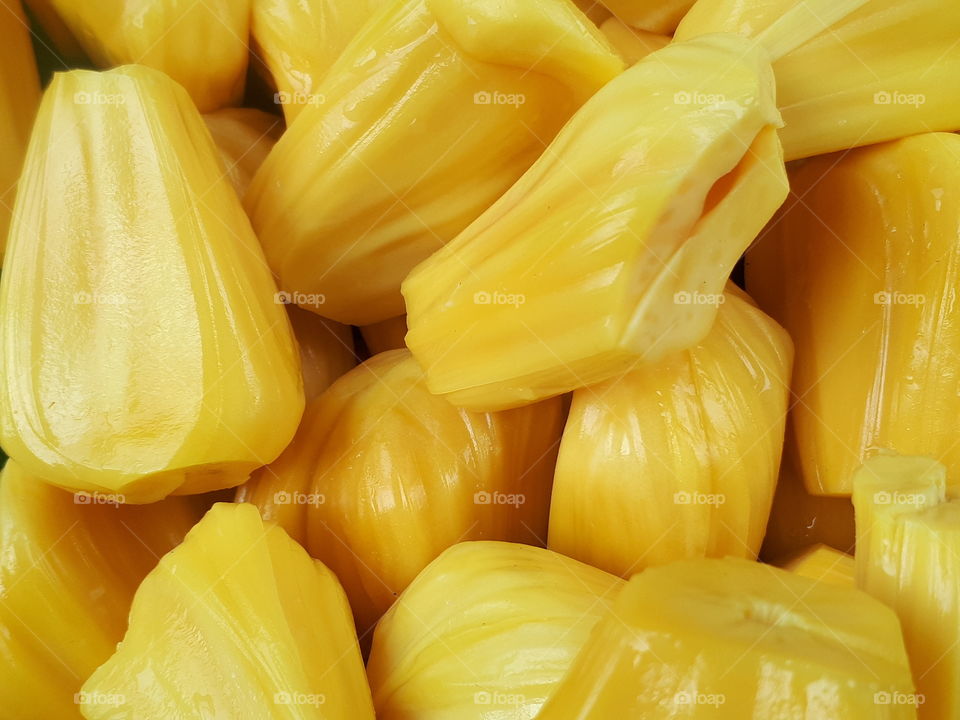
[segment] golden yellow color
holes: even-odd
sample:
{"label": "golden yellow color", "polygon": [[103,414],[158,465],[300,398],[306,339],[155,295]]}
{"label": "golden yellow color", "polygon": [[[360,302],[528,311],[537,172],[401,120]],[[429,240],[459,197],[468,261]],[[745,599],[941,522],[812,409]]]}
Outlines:
{"label": "golden yellow color", "polygon": [[373,355],[390,350],[405,348],[405,336],[407,331],[406,316],[403,315],[359,328],[369,351]]}
{"label": "golden yellow color", "polygon": [[274,101],[281,105],[288,123],[294,119],[304,105],[322,101],[315,93],[325,75],[344,49],[369,19],[382,7],[388,4],[387,0],[252,0],[251,32],[257,51],[269,69],[277,89]]}
{"label": "golden yellow color", "polygon": [[650,32],[630,27],[614,16],[600,24],[601,30],[628,65],[632,65],[653,52],[660,49],[670,43],[672,39],[670,36]]}
{"label": "golden yellow color", "polygon": [[960,481],[960,378],[956,371],[960,345],[960,308],[954,300],[960,269],[960,135],[933,133],[812,160],[797,167],[791,174],[793,194],[781,214],[747,255],[747,288],[762,308],[780,322],[793,337],[797,350],[793,383],[793,433],[806,487],[813,494],[850,495],[853,471],[878,447],[906,454],[926,454],[944,461],[956,483]]}
{"label": "golden yellow color", "polygon": [[182,88],[161,73],[142,66],[127,66],[105,73],[78,71],[57,75],[44,97],[31,141],[15,211],[0,292],[0,340],[3,370],[0,380],[0,420],[3,448],[29,472],[68,489],[122,494],[127,502],[152,502],[172,493],[197,493],[241,484],[253,469],[273,460],[294,435],[304,404],[297,351],[283,305],[275,302],[275,285],[236,194],[226,178],[205,125]]}
{"label": "golden yellow color", "polygon": [[852,556],[823,544],[818,544],[809,547],[800,554],[783,564],[783,568],[814,580],[844,587],[855,587],[855,562]]}
{"label": "golden yellow color", "polygon": [[[960,3],[940,0],[869,0],[859,9],[819,33],[774,63],[778,101],[785,125],[780,134],[787,160],[800,158],[936,130],[954,130],[960,127],[960,46],[955,42],[960,33]],[[705,33],[736,32],[749,37],[756,36],[798,4],[798,0],[766,0],[757,3],[738,0],[699,0],[677,29],[676,38],[683,41]]]}
{"label": "golden yellow color", "polygon": [[[194,720],[199,717],[238,720],[373,720],[373,709],[346,597],[334,574],[292,541],[282,529],[262,521],[254,506],[217,503],[192,530],[181,545],[163,557],[137,591],[130,614],[129,629],[114,655],[87,680],[82,689],[91,702],[83,707],[87,720],[120,720],[132,717],[171,720]],[[94,701],[115,698],[115,704]]]}
{"label": "golden yellow color", "polygon": [[596,25],[599,26],[612,15],[610,12],[603,4],[600,0],[574,0],[574,4]]}
{"label": "golden yellow color", "polygon": [[276,116],[253,108],[228,108],[204,115],[204,120],[218,149],[227,175],[238,194],[242,199],[254,175],[281,134],[284,128],[283,121]]}
{"label": "golden yellow color", "polygon": [[307,308],[343,323],[366,325],[404,314],[400,283],[409,271],[485,211],[534,161],[578,106],[624,67],[599,31],[569,0],[401,0],[375,15],[341,56],[325,80],[316,87],[317,101],[302,108],[255,178],[246,201],[255,229],[284,291],[325,296],[324,306]]}
{"label": "golden yellow color", "polygon": [[337,379],[357,365],[357,359],[354,349],[353,334],[350,327],[326,319],[293,305],[288,305],[287,310],[300,352],[305,398],[308,403],[320,395]]}
{"label": "golden yellow color", "polygon": [[664,34],[672,34],[684,16],[694,4],[696,0],[602,0],[603,4],[618,18],[624,23],[633,27],[653,33]]}
{"label": "golden yellow color", "polygon": [[773,720],[799,718],[814,720],[905,720],[917,717],[912,705],[884,704],[882,699],[907,696],[914,691],[898,620],[891,610],[859,590],[821,583],[784,570],[748,561],[733,558],[691,560],[651,569],[633,577],[619,595],[613,609],[599,623],[537,720],[609,720],[616,718],[723,720]]}
{"label": "golden yellow color", "polygon": [[777,480],[789,392],[792,345],[788,335],[731,283],[720,307],[716,323],[702,343],[654,364],[641,366],[621,377],[576,391],[563,435],[552,493],[549,532],[549,548],[626,578],[647,567],[695,557],[756,557],[762,541]]}
{"label": "golden yellow color", "polygon": [[250,0],[49,0],[94,64],[103,68],[132,63],[142,64],[164,72],[186,89],[202,113],[238,103],[242,96],[249,52],[248,47]]}
{"label": "golden yellow color", "polygon": [[337,574],[346,589],[362,635],[424,567],[446,548],[462,540],[503,540],[542,544],[546,537],[550,488],[565,411],[560,399],[508,412],[488,414],[460,410],[428,391],[420,368],[406,349],[379,354],[343,376],[308,408],[295,440],[276,462],[258,472],[237,497],[258,505],[266,518],[275,520]]}
{"label": "golden yellow color", "polygon": [[855,474],[853,500],[856,510],[857,537],[856,574],[858,586],[891,606],[899,615],[918,693],[914,699],[923,720],[940,720],[960,715],[960,500],[946,500],[947,468],[928,457],[879,455],[867,461]]}
{"label": "golden yellow color", "polygon": [[[855,543],[854,509],[849,496],[835,497],[810,494],[805,487],[800,473],[794,444],[788,442],[784,448],[780,469],[780,474],[760,555],[762,559],[777,564],[801,550],[815,544],[824,544],[846,553],[853,554]],[[788,438],[793,431],[788,420],[786,434]]]}
{"label": "golden yellow color", "polygon": [[[64,22],[53,4],[56,0],[24,0],[23,4],[48,38],[55,56],[63,62],[65,67],[73,67],[89,62],[79,42]],[[4,2],[8,6],[12,3]]]}
{"label": "golden yellow color", "polygon": [[0,259],[6,245],[12,211],[24,155],[40,96],[39,78],[30,39],[29,28],[18,0],[0,5],[0,146],[3,150],[0,154]]}
{"label": "golden yellow color", "polygon": [[8,460],[0,479],[0,626],[0,704],[5,718],[24,720],[72,720],[81,718],[75,696],[84,680],[113,653],[126,628],[129,607],[138,584],[157,563],[157,558],[178,544],[200,515],[195,498],[174,498],[148,506],[116,506],[110,497],[70,494],[24,472],[13,460]]}
{"label": "golden yellow color", "polygon": [[706,336],[716,316],[718,298],[737,259],[786,196],[787,184],[775,128],[780,121],[774,103],[772,73],[764,52],[734,35],[717,36],[672,44],[640,61],[602,89],[576,114],[532,168],[500,200],[454,240],[415,269],[402,285],[408,313],[408,346],[426,370],[429,388],[457,405],[477,410],[494,410],[521,405],[607,380],[628,370],[639,361],[654,362],[696,344]]}
{"label": "golden yellow color", "polygon": [[382,720],[491,720],[533,717],[555,688],[592,629],[625,583],[618,578],[550,551],[521,544],[498,542],[467,542],[449,548],[421,572],[377,625],[367,670],[378,718]]}

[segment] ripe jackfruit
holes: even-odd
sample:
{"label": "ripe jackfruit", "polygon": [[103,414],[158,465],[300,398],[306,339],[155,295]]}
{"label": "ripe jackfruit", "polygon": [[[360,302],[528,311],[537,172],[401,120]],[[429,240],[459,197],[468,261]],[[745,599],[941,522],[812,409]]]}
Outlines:
{"label": "ripe jackfruit", "polygon": [[551,480],[564,416],[563,403],[558,399],[510,412],[486,414],[463,411],[427,391],[421,369],[406,350],[378,354],[342,377],[309,407],[294,442],[276,462],[258,472],[237,497],[260,507],[266,518],[275,520],[337,574],[349,596],[361,633],[370,628],[418,572],[446,548],[462,540],[506,540],[541,544],[545,541]]}
{"label": "ripe jackfruit", "polygon": [[368,670],[377,716],[382,720],[453,720],[534,717],[556,686],[595,625],[625,583],[618,578],[545,549],[520,544],[497,542],[467,542],[450,547],[419,574],[377,625]]}
{"label": "ripe jackfruit", "polygon": [[666,34],[673,33],[684,16],[694,4],[696,0],[602,0],[603,4],[618,18],[625,24],[651,33]]}
{"label": "ripe jackfruit", "polygon": [[241,99],[247,65],[250,0],[112,0],[49,0],[96,66],[106,68],[126,64],[142,64],[164,72],[186,89],[201,112],[208,112],[235,103]]}
{"label": "ripe jackfruit", "polygon": [[281,107],[289,124],[305,104],[321,101],[315,93],[327,72],[344,49],[363,26],[381,7],[388,4],[386,0],[252,0],[251,32],[258,53],[269,69],[278,91],[274,99]]}
{"label": "ripe jackfruit", "polygon": [[779,122],[773,95],[773,78],[765,51],[733,35],[718,35],[670,45],[640,61],[603,88],[574,116],[538,161],[495,205],[450,243],[416,268],[402,284],[408,312],[407,344],[426,371],[430,390],[473,410],[494,410],[521,405],[618,376],[640,361],[654,362],[703,340],[716,316],[717,302],[735,261],[786,196],[787,183],[775,129]]}
{"label": "ripe jackfruit", "polygon": [[334,574],[292,541],[280,528],[264,523],[253,506],[218,503],[202,518],[179,547],[165,555],[140,586],[133,601],[128,630],[116,653],[85,682],[82,692],[88,701],[83,711],[87,720],[229,718],[233,720],[371,720],[375,717],[346,597]]}
{"label": "ripe jackfruit", "polygon": [[709,335],[695,347],[615,379],[576,391],[562,440],[552,494],[548,547],[626,578],[644,568],[686,558],[735,556],[755,558],[762,542],[777,479],[789,391],[792,345],[786,333],[731,283]]}
{"label": "ripe jackfruit", "polygon": [[[860,0],[861,7],[774,62],[778,102],[785,124],[780,133],[786,159],[802,158],[935,130],[960,129],[960,65],[960,3],[940,0]],[[705,33],[733,32],[756,37],[789,11],[800,6],[799,0],[766,0],[757,3],[738,0],[699,0],[677,29],[676,40],[686,40]]]}
{"label": "ripe jackfruit", "polygon": [[567,0],[404,0],[390,4],[370,20],[315,91],[315,101],[302,108],[255,178],[246,201],[253,223],[283,290],[326,297],[322,307],[304,307],[341,322],[366,326],[405,312],[399,285],[409,270],[483,213],[530,165],[579,105],[624,67],[598,30]]}
{"label": "ripe jackfruit", "polygon": [[333,382],[357,365],[357,360],[354,350],[353,333],[350,327],[326,319],[293,305],[287,305],[288,313],[299,348],[306,402],[310,402],[321,395]]}
{"label": "ripe jackfruit", "polygon": [[283,121],[276,116],[251,108],[228,108],[204,115],[204,119],[217,147],[226,172],[239,197],[243,197],[254,175],[283,131]]}
{"label": "ripe jackfruit", "polygon": [[39,78],[30,40],[29,27],[18,0],[0,5],[0,145],[3,149],[0,159],[0,259],[3,256],[24,155],[34,117],[40,98]]}
{"label": "ripe jackfruit", "polygon": [[142,578],[155,566],[158,557],[177,545],[201,514],[194,498],[173,498],[147,506],[119,506],[111,496],[67,493],[27,473],[13,460],[8,460],[0,479],[0,648],[0,706],[4,718],[20,720],[79,720],[83,697],[78,692],[83,681],[111,655],[124,632],[133,595]]}
{"label": "ripe jackfruit", "polygon": [[160,72],[141,66],[127,66],[108,72],[75,71],[57,75],[44,97],[31,141],[13,221],[0,295],[3,371],[0,377],[0,422],[4,449],[29,472],[68,489],[121,494],[127,502],[152,502],[172,493],[195,493],[242,484],[252,470],[274,459],[294,435],[304,403],[297,352],[283,305],[276,303],[274,283],[240,204],[224,174],[208,131],[183,89]]}
{"label": "ripe jackfruit", "polygon": [[782,565],[786,569],[798,574],[815,580],[845,587],[855,587],[855,562],[852,556],[823,544],[818,544],[808,548],[798,555]]}
{"label": "ripe jackfruit", "polygon": [[881,455],[867,461],[854,477],[853,499],[856,510],[857,538],[856,573],[858,585],[893,608],[900,618],[918,694],[906,697],[905,704],[917,706],[922,720],[939,720],[960,716],[960,500],[946,500],[947,472],[943,465],[929,458]]}
{"label": "ripe jackfruit", "polygon": [[633,577],[618,597],[613,610],[602,619],[536,720],[607,720],[611,718],[755,720],[782,718],[897,720],[916,717],[912,706],[884,704],[882,699],[912,694],[913,686],[897,618],[891,610],[859,590],[822,583],[783,570],[744,560],[728,558],[685,561],[647,570]]}
{"label": "ripe jackfruit", "polygon": [[790,332],[797,349],[793,385],[792,433],[806,486],[812,494],[850,495],[852,475],[861,462],[878,448],[937,457],[948,466],[953,483],[960,482],[960,428],[955,421],[960,407],[960,378],[955,370],[960,347],[960,308],[954,299],[960,265],[960,135],[932,133],[811,160],[794,168],[791,175],[793,195],[778,218],[747,254],[747,287],[758,303]]}
{"label": "ripe jackfruit", "polygon": [[405,348],[405,336],[407,331],[406,316],[403,315],[373,324],[361,327],[360,330],[363,338],[371,355],[375,355],[389,350]]}
{"label": "ripe jackfruit", "polygon": [[630,27],[615,17],[610,17],[600,26],[601,30],[628,65],[632,65],[653,52],[662,48],[671,42],[671,36],[658,34]]}

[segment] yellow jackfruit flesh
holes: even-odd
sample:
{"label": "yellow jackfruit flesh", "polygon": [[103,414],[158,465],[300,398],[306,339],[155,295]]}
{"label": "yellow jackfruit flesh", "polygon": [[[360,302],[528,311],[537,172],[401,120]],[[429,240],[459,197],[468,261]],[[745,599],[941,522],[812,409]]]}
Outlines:
{"label": "yellow jackfruit flesh", "polygon": [[851,720],[905,720],[916,717],[914,709],[908,705],[878,704],[877,699],[906,696],[914,691],[897,617],[891,610],[859,590],[823,583],[759,563],[729,558],[684,561],[644,571],[629,581],[610,612],[599,623],[537,720],[607,720],[614,718],[725,720],[771,720],[775,718],[823,718]]}
{"label": "yellow jackfruit flesh", "polygon": [[252,0],[251,32],[258,53],[269,69],[277,90],[274,100],[281,105],[288,122],[292,121],[304,105],[321,100],[315,91],[331,66],[351,40],[378,9],[387,4],[387,0]]}
{"label": "yellow jackfruit flesh", "polygon": [[762,542],[777,478],[788,400],[792,345],[786,333],[731,284],[708,336],[694,347],[610,381],[575,391],[561,444],[552,494],[548,547],[626,578],[647,567],[687,558],[737,556],[755,558]]}
{"label": "yellow jackfruit flesh", "polygon": [[19,720],[79,720],[83,696],[77,694],[83,681],[113,653],[126,628],[129,607],[138,584],[155,565],[159,557],[178,544],[200,514],[194,498],[173,498],[149,506],[117,506],[109,497],[68,493],[26,473],[14,460],[8,460],[0,479],[0,703],[2,717]]}
{"label": "yellow jackfruit flesh", "polygon": [[310,402],[321,394],[337,379],[356,366],[357,360],[354,350],[353,333],[350,327],[331,321],[292,305],[288,305],[287,309],[296,340],[299,347],[306,402]]}
{"label": "yellow jackfruit flesh", "polygon": [[449,548],[421,572],[377,625],[368,670],[378,719],[387,720],[453,720],[535,717],[588,637],[591,630],[625,583],[618,578],[550,551],[521,544],[494,542],[467,542]]}
{"label": "yellow jackfruit flesh", "polygon": [[30,40],[29,27],[18,0],[0,5],[0,145],[3,149],[0,155],[0,259],[5,249],[18,181],[30,131],[40,97],[39,78]]}
{"label": "yellow jackfruit flesh", "polygon": [[946,500],[947,470],[943,465],[927,457],[880,455],[869,459],[854,476],[853,500],[856,511],[857,538],[856,571],[858,586],[888,604],[899,615],[918,693],[900,700],[905,704],[917,706],[921,720],[938,720],[960,716],[960,500]]}
{"label": "yellow jackfruit flesh", "polygon": [[504,196],[465,231],[413,271],[403,284],[410,329],[406,343],[426,370],[430,390],[465,408],[488,410],[517,406],[613,378],[641,361],[654,362],[701,341],[715,319],[718,298],[737,259],[788,193],[775,127],[779,122],[773,95],[773,76],[763,50],[734,35],[718,35],[670,45],[645,58],[604,87],[576,114],[532,168]]}
{"label": "yellow jackfruit flesh", "polygon": [[204,120],[217,147],[226,172],[239,197],[243,197],[254,175],[283,131],[283,121],[276,116],[251,108],[227,108],[204,115]]}
{"label": "yellow jackfruit flesh", "polygon": [[375,355],[390,350],[405,348],[405,336],[407,331],[406,316],[402,315],[370,325],[364,326],[359,329],[371,355]]}
{"label": "yellow jackfruit flesh", "polygon": [[877,448],[936,457],[947,465],[952,483],[960,483],[960,428],[955,421],[960,408],[960,377],[955,371],[960,345],[960,308],[954,300],[960,264],[960,135],[932,133],[807,161],[791,173],[793,194],[783,211],[747,254],[746,286],[761,307],[785,327],[796,343],[792,417],[793,435],[806,486],[812,494],[850,495],[853,471]]}
{"label": "yellow jackfruit flesh", "polygon": [[269,270],[201,117],[182,88],[161,73],[142,66],[127,66],[107,72],[74,71],[56,76],[41,105],[24,168],[0,290],[0,328],[3,372],[0,376],[0,421],[4,449],[29,472],[68,489],[118,494],[127,502],[151,502],[173,493],[195,493],[242,484],[253,469],[273,460],[294,435],[304,403],[296,346]]}
{"label": "yellow jackfruit flesh", "polygon": [[116,653],[87,680],[82,691],[91,702],[83,709],[87,720],[119,720],[132,717],[194,720],[199,717],[238,720],[373,720],[373,708],[347,600],[335,576],[296,544],[280,528],[263,522],[253,506],[217,503],[191,531],[181,545],[164,556],[139,587],[133,601],[128,630]]}
{"label": "yellow jackfruit flesh", "polygon": [[[960,105],[955,100],[960,92],[960,3],[937,0],[872,0],[774,62],[778,101],[785,125],[780,134],[787,160],[807,157],[930,131],[960,129]],[[736,32],[749,37],[758,35],[774,22],[799,5],[799,0],[766,0],[757,3],[738,0],[698,0],[676,31],[676,40],[686,40],[706,33]]]}
{"label": "yellow jackfruit flesh", "polygon": [[98,0],[94,2],[71,0],[49,0],[96,66],[106,68],[135,62],[164,72],[186,89],[201,112],[207,112],[236,103],[241,99],[247,65],[250,0]]}
{"label": "yellow jackfruit flesh", "polygon": [[[252,183],[246,202],[255,228],[282,289],[301,297],[297,304],[343,323],[366,325],[404,314],[400,283],[410,270],[486,210],[533,162],[580,104],[624,67],[601,34],[568,0],[481,0],[406,0],[393,3],[372,17],[346,49],[278,143]],[[312,301],[322,295],[322,306]]]}
{"label": "yellow jackfruit flesh", "polygon": [[786,569],[798,574],[815,580],[845,587],[855,587],[855,562],[852,556],[823,544],[819,544],[810,547],[781,566]]}
{"label": "yellow jackfruit flesh", "polygon": [[670,43],[672,38],[668,36],[636,29],[625,24],[616,17],[611,17],[600,25],[601,30],[628,65],[632,65],[653,52],[660,49]]}
{"label": "yellow jackfruit flesh", "polygon": [[463,411],[427,391],[421,369],[405,349],[377,355],[343,376],[309,407],[294,442],[276,462],[258,472],[237,498],[258,505],[266,518],[275,520],[337,574],[346,590],[362,633],[369,629],[422,568],[448,547],[462,540],[504,540],[543,544],[546,536],[550,488],[565,409],[560,399],[508,412],[487,414]]}
{"label": "yellow jackfruit flesh", "polygon": [[627,25],[649,32],[663,34],[673,33],[684,16],[694,4],[696,0],[602,0],[603,4],[620,20]]}

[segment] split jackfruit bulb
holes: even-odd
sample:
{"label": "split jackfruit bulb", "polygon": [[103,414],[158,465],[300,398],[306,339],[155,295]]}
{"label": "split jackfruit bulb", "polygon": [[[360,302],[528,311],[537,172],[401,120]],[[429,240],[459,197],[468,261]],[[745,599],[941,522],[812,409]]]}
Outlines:
{"label": "split jackfruit bulb", "polygon": [[3,372],[0,376],[0,420],[3,448],[29,472],[70,490],[119,494],[125,502],[153,502],[172,493],[196,493],[242,484],[253,469],[273,460],[294,435],[304,403],[297,351],[283,305],[275,302],[275,285],[236,195],[225,176],[204,122],[181,87],[161,73],[142,66],[126,66],[107,72],[76,71],[57,75],[45,95],[33,133],[16,206],[0,292],[0,328]]}
{"label": "split jackfruit bulb", "polygon": [[876,448],[940,458],[947,466],[953,483],[960,483],[960,427],[955,421],[960,408],[960,375],[955,371],[960,348],[960,307],[954,300],[960,263],[960,135],[932,133],[811,160],[796,167],[790,176],[795,197],[747,254],[747,288],[760,305],[789,331],[797,348],[792,388],[796,398],[792,412],[793,435],[805,482],[811,494],[850,495],[853,472]]}
{"label": "split jackfruit bulb", "polygon": [[[940,0],[870,0],[861,7],[774,62],[778,100],[785,125],[780,133],[786,159],[802,158],[935,130],[954,130],[960,128],[960,47],[955,41],[960,34],[960,3]],[[757,3],[738,0],[699,0],[685,17],[676,32],[676,40],[686,40],[705,33],[736,32],[749,37],[758,35],[799,4],[799,0],[766,0]]]}
{"label": "split jackfruit bulb", "polygon": [[242,96],[249,52],[248,47],[250,0],[95,0],[49,0],[96,66],[104,68],[133,63],[141,64],[162,71],[185,88],[201,112],[209,112],[238,102]]}
{"label": "split jackfruit bulb", "polygon": [[456,408],[427,390],[421,369],[405,349],[377,355],[343,376],[309,407],[294,442],[275,463],[259,471],[237,497],[259,506],[267,519],[275,520],[337,574],[347,591],[361,634],[371,627],[416,575],[446,548],[462,540],[504,540],[543,544],[546,534],[550,489],[565,409],[560,399],[513,411],[493,414],[473,413]]}
{"label": "split jackfruit bulb", "polygon": [[608,609],[625,582],[613,576],[545,549],[520,544],[497,542],[468,542],[452,546],[423,570],[376,626],[368,670],[377,716],[382,720],[496,720],[500,718],[533,718],[552,692],[604,612]]}
{"label": "split jackfruit bulb", "polygon": [[193,498],[173,498],[147,506],[119,506],[111,496],[70,494],[28,474],[13,460],[8,460],[0,478],[0,550],[0,704],[4,718],[20,720],[78,720],[88,698],[79,692],[82,682],[113,653],[126,628],[129,607],[138,584],[156,564],[157,558],[176,546],[199,517],[199,509]]}
{"label": "split jackfruit bulb", "polygon": [[32,124],[40,98],[39,78],[30,40],[29,27],[18,0],[0,5],[0,145],[3,149],[0,159],[0,264],[6,246],[8,231],[24,154],[26,150]]}
{"label": "split jackfruit bulb", "polygon": [[331,321],[292,305],[287,305],[288,313],[300,353],[305,398],[308,403],[318,397],[336,380],[357,365],[357,358],[355,354],[352,329],[348,326]]}
{"label": "split jackfruit bulb", "polygon": [[603,88],[570,121],[536,163],[487,213],[411,273],[402,286],[408,313],[407,345],[425,369],[430,390],[474,411],[514,407],[613,378],[643,361],[652,363],[696,344],[706,336],[716,316],[717,303],[734,263],[788,193],[775,127],[780,123],[773,96],[773,76],[763,50],[734,35],[718,35],[670,45],[640,61]]}
{"label": "split jackfruit bulb", "polygon": [[82,693],[94,701],[83,709],[87,720],[229,718],[233,720],[371,720],[375,717],[346,597],[334,574],[292,541],[279,527],[264,523],[252,505],[217,503],[191,531],[181,545],[164,556],[139,587],[133,600],[128,631],[114,654],[85,682]]}
{"label": "split jackfruit bulb", "polygon": [[234,187],[239,197],[243,197],[252,178],[283,131],[283,121],[276,116],[251,108],[228,108],[204,115],[204,120],[217,147],[227,175]]}
{"label": "split jackfruit bulb", "polygon": [[357,33],[379,8],[388,4],[387,0],[252,0],[251,32],[258,52],[269,69],[278,91],[274,99],[281,107],[289,124],[305,104],[324,101],[314,92],[336,59]]}
{"label": "split jackfruit bulb", "polygon": [[[315,90],[317,101],[302,108],[255,178],[246,200],[251,219],[282,289],[306,298],[298,304],[340,322],[366,326],[404,313],[400,284],[409,270],[458,233],[486,209],[533,163],[551,138],[583,102],[624,67],[601,34],[568,0],[399,0],[373,16]],[[318,295],[325,298],[321,307],[309,301]]]}
{"label": "split jackfruit bulb", "polygon": [[805,718],[821,720],[905,720],[916,717],[913,706],[884,703],[884,699],[912,694],[913,686],[897,618],[890,609],[859,590],[822,583],[779,569],[738,558],[690,560],[647,570],[632,578],[618,597],[613,610],[602,619],[536,720],[582,720],[695,718],[699,720],[771,720],[775,718]]}
{"label": "split jackfruit bulb", "polygon": [[879,455],[868,460],[855,474],[853,499],[856,510],[857,538],[856,573],[858,585],[893,608],[899,615],[918,693],[900,701],[918,707],[921,720],[939,720],[960,716],[960,500],[946,500],[947,470],[943,465],[928,457]]}
{"label": "split jackfruit bulb", "polygon": [[617,379],[576,391],[561,443],[550,507],[549,548],[626,578],[645,568],[687,558],[736,556],[755,558],[762,542],[776,483],[788,401],[792,345],[786,333],[731,284],[708,336],[696,346],[654,364],[642,366]]}
{"label": "split jackfruit bulb", "polygon": [[811,579],[845,587],[855,587],[855,562],[852,556],[826,545],[819,544],[810,547],[783,565],[783,568]]}

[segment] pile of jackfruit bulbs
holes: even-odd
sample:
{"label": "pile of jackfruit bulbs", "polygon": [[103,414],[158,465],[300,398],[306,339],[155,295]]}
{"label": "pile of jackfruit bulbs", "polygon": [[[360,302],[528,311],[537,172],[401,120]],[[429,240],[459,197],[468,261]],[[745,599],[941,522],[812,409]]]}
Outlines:
{"label": "pile of jackfruit bulbs", "polygon": [[960,135],[960,2],[952,0],[30,0],[3,0],[0,10],[0,237],[6,241],[0,289],[0,442],[8,457],[0,479],[0,720],[663,720],[958,720],[960,704]]}

